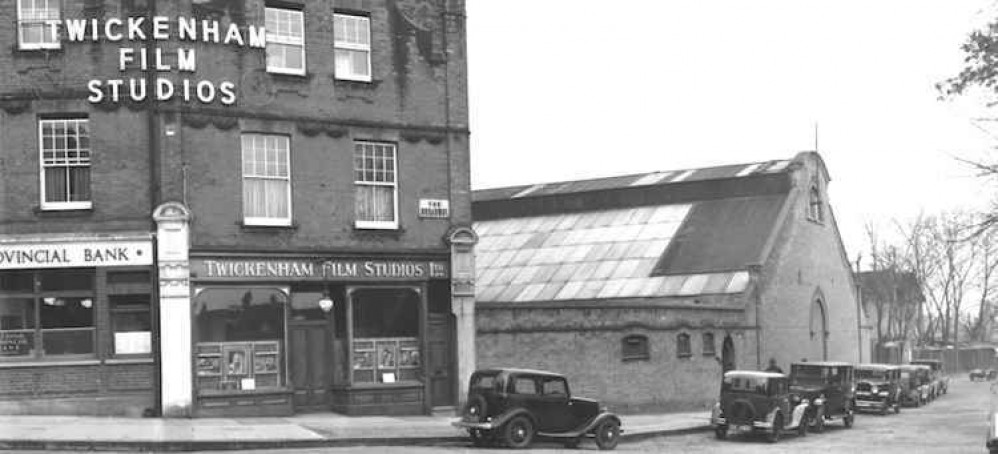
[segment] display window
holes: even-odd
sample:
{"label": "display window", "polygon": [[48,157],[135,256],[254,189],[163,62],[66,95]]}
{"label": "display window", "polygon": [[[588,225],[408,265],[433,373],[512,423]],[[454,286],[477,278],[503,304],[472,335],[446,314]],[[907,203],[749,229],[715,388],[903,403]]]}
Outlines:
{"label": "display window", "polygon": [[197,388],[199,392],[228,392],[283,388],[286,382],[285,351],[285,315],[288,304],[288,290],[283,288],[252,287],[199,288],[193,301],[195,331],[197,338],[195,353]]}
{"label": "display window", "polygon": [[51,358],[96,357],[95,296],[95,269],[61,269],[60,270],[8,271],[0,272],[0,361]]}
{"label": "display window", "polygon": [[351,291],[352,331],[352,357],[353,383],[392,383],[421,381],[420,321],[421,297],[416,288],[359,288]]}

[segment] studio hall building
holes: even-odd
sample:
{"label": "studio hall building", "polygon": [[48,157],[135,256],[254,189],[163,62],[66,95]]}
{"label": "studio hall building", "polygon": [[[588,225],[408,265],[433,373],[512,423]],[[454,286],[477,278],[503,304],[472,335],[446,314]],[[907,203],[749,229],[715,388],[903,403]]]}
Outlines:
{"label": "studio hall building", "polygon": [[305,411],[332,411],[350,414],[419,414],[457,405],[462,380],[474,368],[473,275],[468,129],[464,7],[461,0],[259,0],[103,1],[11,0],[0,13],[0,221],[0,413],[196,416],[288,414]]}
{"label": "studio hall building", "polygon": [[480,367],[517,366],[561,371],[569,376],[580,394],[594,396],[621,411],[707,408],[716,400],[723,370],[764,368],[773,357],[786,372],[790,362],[804,360],[869,361],[868,339],[861,339],[863,321],[847,259],[828,198],[829,173],[818,153],[800,153],[790,159],[483,190],[474,192],[475,229],[481,238],[476,249],[478,357]]}

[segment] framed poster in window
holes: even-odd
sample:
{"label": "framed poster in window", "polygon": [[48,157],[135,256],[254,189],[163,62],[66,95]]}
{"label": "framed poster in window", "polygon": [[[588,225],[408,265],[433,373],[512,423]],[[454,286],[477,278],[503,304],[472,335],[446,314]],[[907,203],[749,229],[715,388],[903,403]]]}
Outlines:
{"label": "framed poster in window", "polygon": [[250,363],[251,359],[249,345],[237,344],[235,345],[226,345],[223,351],[224,355],[223,358],[225,366],[225,376],[229,378],[248,375],[250,370]]}
{"label": "framed poster in window", "polygon": [[377,342],[378,362],[378,369],[389,369],[393,370],[396,366],[397,350],[397,345],[395,341],[389,341],[385,342]]}

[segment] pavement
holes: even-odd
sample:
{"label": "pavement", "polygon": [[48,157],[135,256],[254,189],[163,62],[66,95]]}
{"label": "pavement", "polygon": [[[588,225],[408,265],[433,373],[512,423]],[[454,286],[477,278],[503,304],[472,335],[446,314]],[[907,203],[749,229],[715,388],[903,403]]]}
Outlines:
{"label": "pavement", "polygon": [[[30,416],[20,415],[0,416],[0,449],[13,450],[189,451],[304,448],[311,447],[429,445],[468,440],[466,432],[450,425],[457,416],[347,416],[331,413],[312,413],[286,417],[178,419],[71,416]],[[622,415],[621,442],[673,434],[683,434],[709,429],[709,411],[680,413]]]}

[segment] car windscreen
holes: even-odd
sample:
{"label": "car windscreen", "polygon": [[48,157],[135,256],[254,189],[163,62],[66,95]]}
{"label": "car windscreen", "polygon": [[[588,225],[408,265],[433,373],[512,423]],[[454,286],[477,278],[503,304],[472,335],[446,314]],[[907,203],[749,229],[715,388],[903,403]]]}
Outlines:
{"label": "car windscreen", "polygon": [[822,385],[825,383],[826,369],[818,367],[794,366],[794,367],[791,373],[791,384],[808,386],[815,385]]}
{"label": "car windscreen", "polygon": [[732,376],[730,375],[724,377],[722,384],[722,391],[754,393],[763,395],[767,394],[767,381],[765,377],[746,376],[736,375]]}
{"label": "car windscreen", "polygon": [[888,380],[888,375],[886,371],[872,370],[856,369],[855,374],[856,380],[864,380],[874,382],[880,381],[880,382]]}

